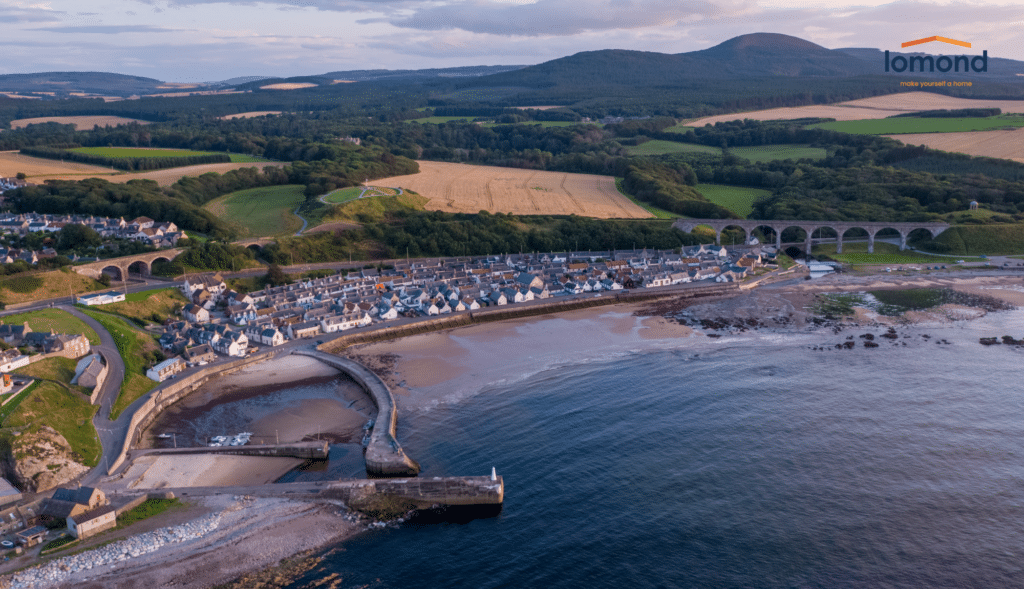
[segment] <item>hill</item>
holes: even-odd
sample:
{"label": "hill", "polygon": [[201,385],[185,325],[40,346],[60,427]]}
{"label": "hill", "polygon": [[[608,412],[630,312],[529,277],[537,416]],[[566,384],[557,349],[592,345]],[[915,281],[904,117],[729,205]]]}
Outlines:
{"label": "hill", "polygon": [[40,73],[0,75],[0,92],[43,93],[52,93],[57,96],[67,96],[73,93],[90,93],[121,96],[159,92],[164,83],[156,79],[105,72],[40,72]]}
{"label": "hill", "polygon": [[847,77],[875,73],[876,69],[861,59],[841,52],[830,50],[805,40],[781,34],[755,33],[734,38],[709,49],[673,55],[660,53],[614,49],[584,52],[521,69],[480,78],[476,83],[489,85],[540,88],[569,84],[639,86],[667,86],[691,83],[698,80],[739,79],[755,76],[818,77]]}

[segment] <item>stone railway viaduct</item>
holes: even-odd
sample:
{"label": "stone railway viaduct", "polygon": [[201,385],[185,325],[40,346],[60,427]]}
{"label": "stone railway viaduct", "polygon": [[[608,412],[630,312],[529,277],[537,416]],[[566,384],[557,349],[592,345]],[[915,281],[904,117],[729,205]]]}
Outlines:
{"label": "stone railway viaduct", "polygon": [[844,235],[851,229],[862,229],[868,234],[868,252],[873,254],[875,238],[878,232],[884,229],[892,229],[900,233],[900,250],[906,250],[909,235],[916,230],[927,230],[934,238],[950,227],[945,223],[911,223],[865,222],[812,221],[782,220],[694,219],[679,219],[672,226],[684,232],[690,232],[698,226],[708,226],[716,232],[716,244],[720,244],[722,231],[733,226],[742,229],[745,235],[744,243],[748,242],[752,232],[759,228],[768,228],[774,232],[777,248],[781,249],[781,236],[783,231],[793,227],[801,229],[806,233],[805,249],[807,254],[811,253],[813,232],[822,229],[831,229],[837,234],[837,253],[842,253]]}
{"label": "stone railway viaduct", "polygon": [[103,272],[109,270],[108,274],[112,274],[115,279],[124,280],[131,274],[146,276],[151,275],[152,266],[154,262],[162,260],[167,261],[173,260],[183,252],[184,248],[175,248],[131,256],[112,258],[73,267],[73,271],[97,280]]}

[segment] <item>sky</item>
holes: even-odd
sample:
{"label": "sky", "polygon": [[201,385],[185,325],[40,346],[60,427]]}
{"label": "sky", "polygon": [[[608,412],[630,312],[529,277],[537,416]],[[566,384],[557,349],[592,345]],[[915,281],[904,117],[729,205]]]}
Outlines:
{"label": "sky", "polygon": [[900,42],[936,35],[972,42],[973,50],[959,50],[947,44],[933,53],[988,52],[990,56],[1024,60],[1024,4],[1002,0],[946,1],[900,0],[893,2],[868,0],[842,5],[822,0],[265,0],[0,0],[0,74],[51,71],[103,71],[150,77],[169,82],[191,83],[223,80],[239,76],[293,76],[362,69],[414,69],[476,65],[534,64],[583,51],[621,49],[676,53],[705,49],[742,33],[771,32],[796,36],[829,48],[864,47],[898,50]]}

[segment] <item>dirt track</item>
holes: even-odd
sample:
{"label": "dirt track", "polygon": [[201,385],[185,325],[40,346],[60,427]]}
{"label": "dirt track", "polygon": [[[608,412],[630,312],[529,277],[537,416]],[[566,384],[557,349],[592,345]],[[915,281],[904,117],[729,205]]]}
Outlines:
{"label": "dirt track", "polygon": [[565,215],[572,214],[600,218],[648,218],[653,216],[617,191],[613,177],[448,163],[421,161],[419,174],[374,180],[375,185],[409,189],[429,198],[426,209],[465,213],[476,213],[482,210],[523,215]]}

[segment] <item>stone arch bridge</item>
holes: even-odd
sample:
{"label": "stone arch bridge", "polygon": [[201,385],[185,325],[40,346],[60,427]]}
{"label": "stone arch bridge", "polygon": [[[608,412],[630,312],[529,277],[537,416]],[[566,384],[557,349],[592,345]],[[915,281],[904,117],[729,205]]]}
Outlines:
{"label": "stone arch bridge", "polygon": [[118,280],[125,280],[129,275],[150,276],[153,263],[160,260],[167,261],[173,260],[183,252],[183,247],[130,256],[111,258],[73,267],[73,271],[97,280],[105,271]]}
{"label": "stone arch bridge", "polygon": [[776,238],[776,247],[781,250],[781,235],[784,230],[794,227],[804,230],[806,234],[805,246],[807,254],[811,253],[813,232],[820,229],[832,229],[837,234],[837,253],[842,253],[844,234],[851,229],[861,229],[868,233],[868,252],[873,253],[876,234],[883,229],[893,229],[900,233],[900,250],[906,250],[909,233],[921,229],[929,231],[934,238],[950,227],[947,223],[933,223],[851,222],[823,221],[716,219],[679,219],[672,226],[684,232],[691,232],[696,226],[708,226],[716,232],[716,244],[720,244],[722,231],[729,227],[737,227],[743,230],[745,234],[744,244],[748,242],[752,232],[757,228],[766,227],[774,231]]}

